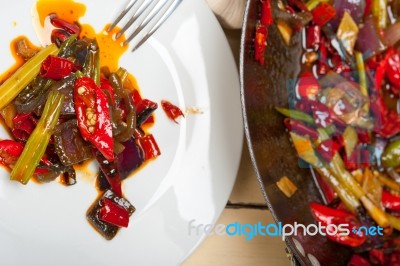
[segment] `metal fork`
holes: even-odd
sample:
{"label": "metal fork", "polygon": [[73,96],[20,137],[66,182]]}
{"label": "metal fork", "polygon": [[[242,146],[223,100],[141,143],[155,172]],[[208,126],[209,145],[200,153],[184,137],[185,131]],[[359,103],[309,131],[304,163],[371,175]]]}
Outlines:
{"label": "metal fork", "polygon": [[[145,0],[141,1],[135,0],[131,0],[126,7],[110,26],[107,30],[108,33],[115,28],[119,22],[129,15],[132,15],[132,16],[126,23],[119,32],[116,33],[115,38],[117,39],[123,35],[133,24],[134,26],[133,31],[123,43],[123,45],[127,45],[133,39],[140,34],[144,34],[133,47],[132,52],[138,49],[165,21],[175,10],[183,0]],[[131,14],[130,10],[134,10],[132,14]]]}

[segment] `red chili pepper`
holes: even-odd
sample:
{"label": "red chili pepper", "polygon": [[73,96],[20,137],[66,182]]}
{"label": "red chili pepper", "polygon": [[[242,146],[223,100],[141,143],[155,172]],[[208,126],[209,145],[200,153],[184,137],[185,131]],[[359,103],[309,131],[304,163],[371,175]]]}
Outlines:
{"label": "red chili pepper", "polygon": [[15,164],[23,150],[24,146],[22,143],[11,140],[1,140],[0,143],[0,163],[7,165],[5,166],[10,166]]}
{"label": "red chili pepper", "polygon": [[107,160],[112,161],[114,160],[114,150],[113,152],[114,143],[112,134],[112,130],[110,112],[107,97],[101,89],[97,86],[93,80],[87,77],[83,77],[75,81],[74,92],[74,97],[75,109],[78,122],[78,126],[82,136],[86,140],[92,143],[104,156]]}
{"label": "red chili pepper", "polygon": [[324,161],[330,162],[335,154],[342,148],[342,145],[334,140],[332,139],[328,139],[324,141],[317,147],[317,150],[321,156],[326,160]]}
{"label": "red chili pepper", "polygon": [[388,112],[386,116],[384,116],[381,122],[382,123],[380,127],[374,128],[374,132],[386,138],[389,138],[394,136],[400,133],[400,116],[394,111],[392,110],[388,111]]}
{"label": "red chili pepper", "polygon": [[400,197],[399,195],[395,195],[390,192],[386,190],[383,190],[381,200],[384,207],[392,211],[400,211]]}
{"label": "red chili pepper", "polygon": [[139,104],[142,100],[142,98],[138,90],[134,90],[131,94],[132,96],[133,102],[135,106],[138,106]]}
{"label": "red chili pepper", "polygon": [[177,122],[177,118],[181,117],[180,116],[184,117],[184,115],[180,108],[174,105],[168,101],[164,100],[162,100],[161,103],[161,105],[164,111],[170,119],[174,121],[175,123],[180,124]]}
{"label": "red chili pepper", "polygon": [[142,148],[145,154],[145,159],[148,160],[152,158],[154,158],[160,155],[161,153],[157,143],[154,138],[152,134],[149,134],[139,139],[139,144]]}
{"label": "red chili pepper", "polygon": [[71,74],[74,68],[74,63],[71,61],[67,59],[51,55],[49,55],[44,61],[42,64],[40,71],[40,76],[47,79],[59,80]]}
{"label": "red chili pepper", "polygon": [[265,26],[271,25],[273,23],[272,10],[270,0],[261,0],[261,14],[260,23]]}
{"label": "red chili pepper", "polygon": [[365,242],[366,238],[365,234],[361,229],[359,233],[360,223],[353,214],[349,213],[339,210],[327,207],[327,206],[316,203],[310,203],[311,210],[315,218],[319,222],[324,226],[328,226],[330,224],[337,225],[336,229],[340,225],[347,224],[348,226],[342,229],[346,229],[350,232],[347,234],[342,234],[340,230],[336,230],[336,233],[331,231],[326,232],[326,236],[327,238],[344,245],[355,247],[359,246]]}
{"label": "red chili pepper", "polygon": [[311,109],[313,113],[314,119],[316,124],[324,128],[332,124],[334,124],[337,126],[342,126],[342,127],[346,126],[346,123],[339,118],[330,108],[323,104],[317,101],[309,101],[311,105]]}
{"label": "red chili pepper", "polygon": [[320,87],[318,81],[311,72],[306,72],[302,74],[301,74],[299,78],[299,81],[297,87],[297,92],[301,97],[313,100],[315,100],[315,98],[320,91]]}
{"label": "red chili pepper", "polygon": [[348,266],[371,266],[371,264],[364,258],[359,255],[355,254],[353,254],[350,260],[347,265]]}
{"label": "red chili pepper", "polygon": [[383,79],[385,76],[385,72],[387,71],[389,64],[389,58],[391,58],[394,53],[395,52],[393,48],[389,48],[386,53],[385,57],[380,61],[376,69],[375,74],[375,80],[376,84],[375,85],[377,90],[380,91]]}
{"label": "red chili pepper", "polygon": [[373,249],[368,252],[369,254],[369,258],[372,264],[373,263],[375,265],[388,265],[384,262],[386,262],[386,257],[383,251],[384,250],[374,249]]}
{"label": "red chili pepper", "polygon": [[59,29],[54,29],[51,34],[51,42],[57,44],[59,46],[65,41],[69,38],[70,35],[65,30]]}
{"label": "red chili pepper", "polygon": [[291,6],[295,7],[301,11],[309,12],[307,11],[309,11],[307,7],[303,1],[299,0],[288,0],[288,4]]}
{"label": "red chili pepper", "polygon": [[50,17],[50,21],[52,25],[58,28],[60,28],[70,33],[70,34],[74,34],[79,35],[80,33],[80,27],[76,24],[70,23],[64,20],[59,18],[54,14],[53,13]]}
{"label": "red chili pepper", "polygon": [[114,225],[120,227],[128,227],[129,221],[129,212],[125,209],[112,201],[110,199],[104,198],[102,201],[102,206],[99,211],[99,219],[103,221]]}
{"label": "red chili pepper", "polygon": [[366,17],[371,14],[372,4],[373,0],[365,0],[365,8],[363,16]]}
{"label": "red chili pepper", "polygon": [[306,28],[306,47],[310,49],[314,49],[316,50],[319,46],[321,42],[321,27],[317,25],[312,25]]}
{"label": "red chili pepper", "polygon": [[313,128],[306,125],[296,120],[288,118],[284,118],[284,123],[286,127],[289,130],[297,133],[304,136],[304,135],[308,135],[311,139],[317,139],[319,135],[317,131]]}
{"label": "red chili pepper", "polygon": [[136,104],[137,121],[137,125],[141,125],[147,121],[154,111],[158,108],[158,104],[154,102],[147,99],[143,99],[137,106]]}
{"label": "red chili pepper", "polygon": [[115,104],[114,90],[111,84],[108,79],[104,78],[101,78],[100,81],[100,88],[108,93],[113,104]]}
{"label": "red chili pepper", "polygon": [[321,2],[318,6],[311,11],[313,16],[313,20],[316,25],[323,26],[333,18],[336,16],[336,11],[334,7],[328,3],[324,2]]}
{"label": "red chili pepper", "polygon": [[390,83],[398,89],[400,89],[400,52],[398,51],[394,52],[394,50],[387,58],[387,65],[386,76]]}
{"label": "red chili pepper", "polygon": [[258,25],[256,29],[255,37],[254,42],[255,56],[255,60],[257,61],[262,65],[263,65],[265,60],[264,56],[266,48],[266,43],[268,32],[268,31],[265,25]]}
{"label": "red chili pepper", "polygon": [[317,182],[327,203],[330,204],[333,200],[337,198],[336,192],[335,191],[331,185],[327,182],[325,178],[321,177],[318,172],[315,172]]}
{"label": "red chili pepper", "polygon": [[23,141],[27,141],[29,137],[33,131],[36,126],[37,122],[37,120],[33,117],[32,113],[27,113],[29,114],[18,114],[13,118],[13,122],[14,126],[11,130],[12,133],[14,137],[18,140]]}

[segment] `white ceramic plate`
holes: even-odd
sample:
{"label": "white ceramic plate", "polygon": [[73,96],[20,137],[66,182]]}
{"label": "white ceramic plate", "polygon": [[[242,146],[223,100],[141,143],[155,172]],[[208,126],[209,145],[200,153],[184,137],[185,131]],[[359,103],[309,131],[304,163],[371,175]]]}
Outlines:
{"label": "white ceramic plate", "polygon": [[[203,0],[186,0],[146,44],[133,54],[128,52],[121,58],[120,65],[125,67],[137,78],[143,96],[159,103],[163,99],[167,99],[184,109],[188,107],[197,107],[204,113],[195,115],[189,114],[177,125],[167,119],[161,108],[156,113],[156,124],[151,130],[158,142],[162,152],[161,156],[123,183],[124,194],[137,210],[131,218],[129,228],[121,230],[112,241],[106,241],[90,226],[85,217],[86,211],[98,195],[94,186],[95,176],[93,171],[79,173],[77,184],[71,187],[64,187],[57,182],[41,185],[31,182],[25,186],[9,180],[9,173],[0,168],[0,245],[1,265],[175,265],[181,263],[194,250],[204,237],[204,234],[189,233],[189,221],[195,220],[194,224],[214,224],[225,205],[235,180],[242,147],[243,127],[240,107],[238,75],[230,49],[219,25]],[[38,45],[39,41],[32,26],[31,9],[35,0],[17,0],[3,5],[0,20],[2,32],[0,36],[0,72],[4,71],[13,64],[9,46],[11,40],[20,35],[26,35]],[[91,24],[99,31],[117,15],[118,11],[126,5],[126,1],[94,0],[84,0],[87,10],[82,22]],[[1,137],[6,139],[7,133],[3,130]]]}

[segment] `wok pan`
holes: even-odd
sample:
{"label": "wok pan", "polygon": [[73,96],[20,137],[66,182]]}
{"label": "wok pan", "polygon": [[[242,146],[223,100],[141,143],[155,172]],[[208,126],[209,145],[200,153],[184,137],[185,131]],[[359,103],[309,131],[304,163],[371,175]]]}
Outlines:
{"label": "wok pan", "polygon": [[[309,208],[309,203],[313,201],[322,202],[321,196],[312,176],[310,169],[300,167],[294,148],[290,144],[288,135],[283,124],[283,117],[276,112],[275,106],[288,106],[292,96],[288,88],[292,80],[297,77],[300,70],[301,44],[301,37],[299,32],[292,37],[291,45],[287,47],[274,25],[269,27],[268,45],[266,52],[265,64],[261,65],[254,60],[254,37],[256,22],[259,16],[259,0],[248,0],[245,13],[242,32],[240,62],[241,95],[246,137],[251,157],[263,194],[276,222],[288,224],[300,223],[306,225],[315,223]],[[300,234],[285,239],[287,245],[299,263],[303,265],[345,265],[351,254],[350,249],[335,243],[318,234],[314,236],[306,236]],[[276,183],[282,176],[287,176],[294,182],[298,189],[292,197],[288,198],[276,187]]]}

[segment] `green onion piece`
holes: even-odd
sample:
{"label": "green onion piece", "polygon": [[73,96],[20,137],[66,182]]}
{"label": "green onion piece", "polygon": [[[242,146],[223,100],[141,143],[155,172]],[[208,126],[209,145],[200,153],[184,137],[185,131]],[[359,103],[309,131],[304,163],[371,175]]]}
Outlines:
{"label": "green onion piece", "polygon": [[296,120],[302,121],[309,124],[313,125],[315,124],[314,119],[312,116],[304,112],[293,109],[291,109],[276,107],[275,109],[280,113],[285,116]]}
{"label": "green onion piece", "polygon": [[54,129],[57,124],[64,98],[64,95],[57,91],[51,91],[46,102],[43,113],[36,127],[30,136],[24,148],[11,173],[11,180],[15,180],[25,184],[29,181],[33,174],[37,165],[38,165],[45,152]]}
{"label": "green onion piece", "polygon": [[309,11],[310,11],[317,7],[320,3],[325,2],[329,2],[329,0],[310,0],[305,4]]}
{"label": "green onion piece", "polygon": [[46,59],[48,55],[54,55],[58,53],[58,49],[55,44],[52,44],[43,49],[30,59],[23,65],[12,75],[0,86],[0,109],[2,109],[12,101],[39,73],[42,63]]}

